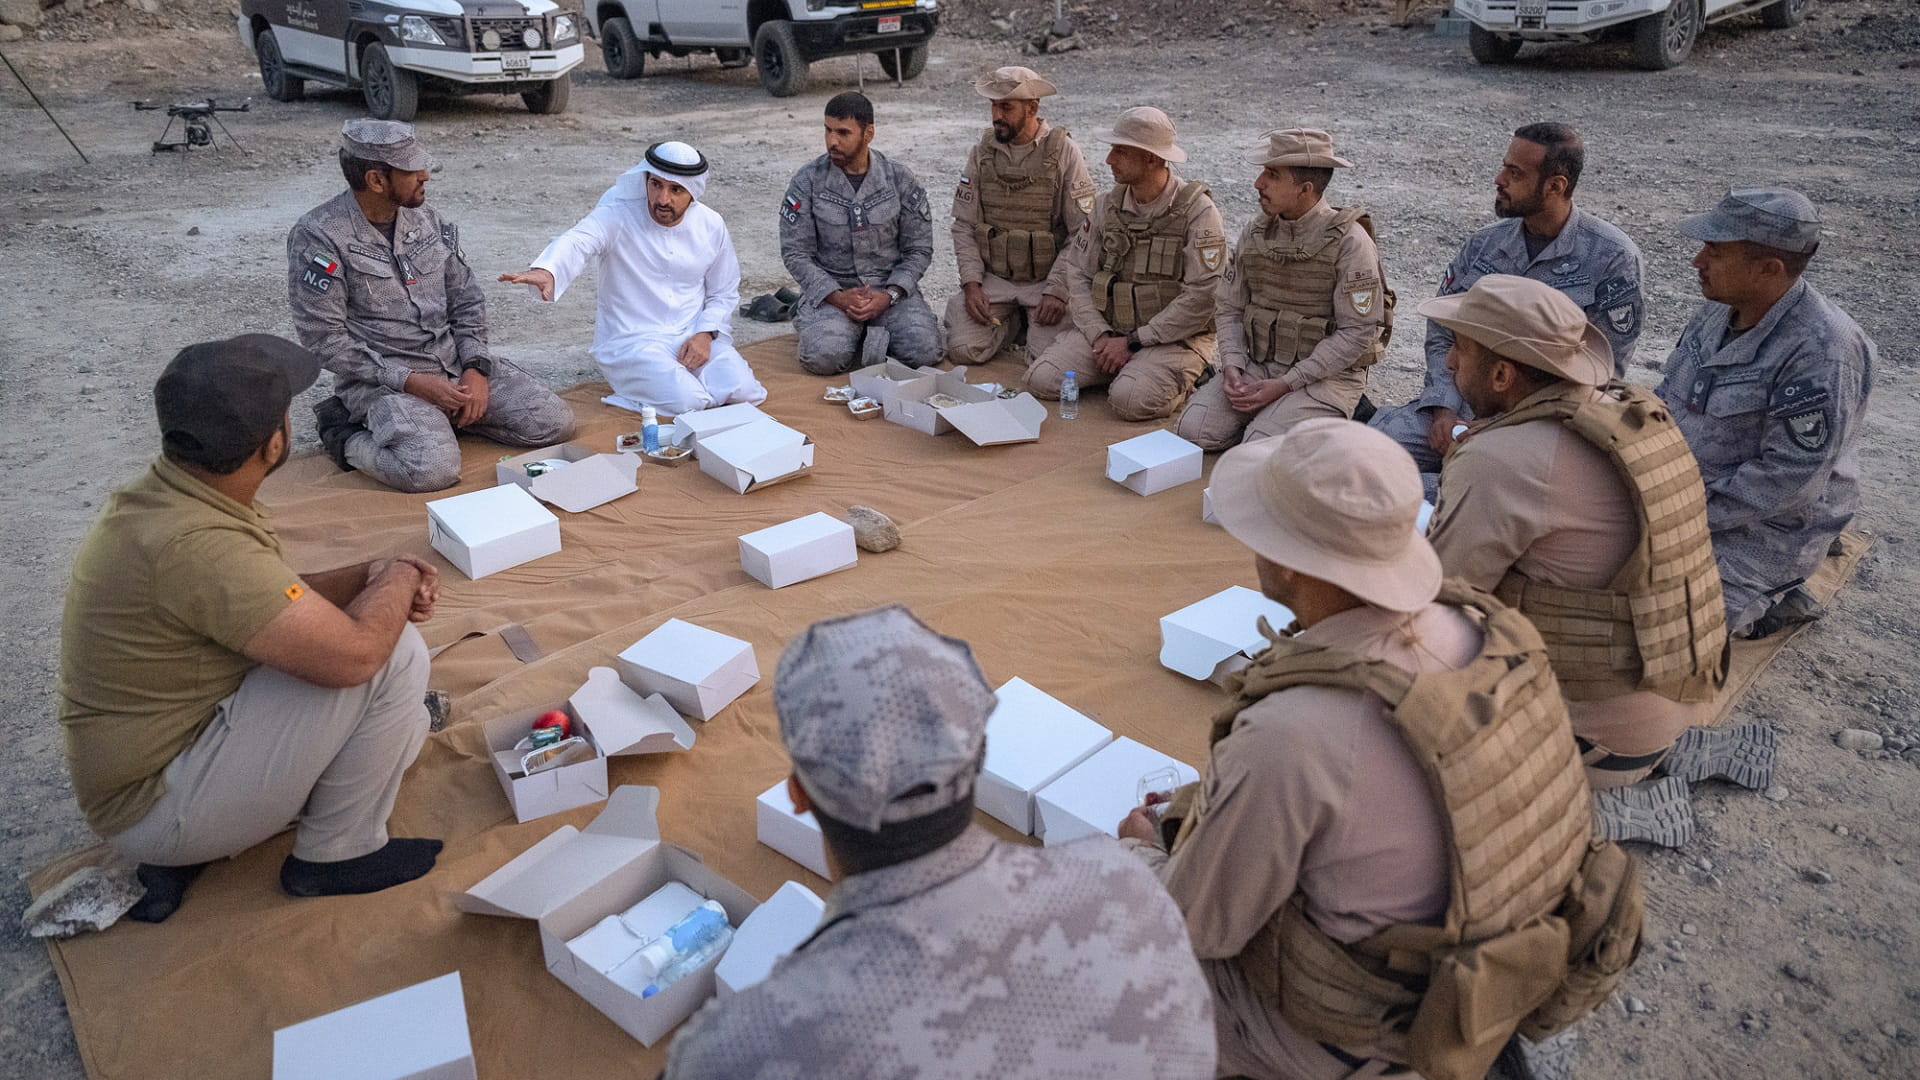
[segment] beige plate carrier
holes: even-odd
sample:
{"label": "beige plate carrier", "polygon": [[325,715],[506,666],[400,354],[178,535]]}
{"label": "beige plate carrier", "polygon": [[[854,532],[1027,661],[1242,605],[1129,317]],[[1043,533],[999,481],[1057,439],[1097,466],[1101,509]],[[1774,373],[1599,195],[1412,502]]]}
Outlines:
{"label": "beige plate carrier", "polygon": [[1183,288],[1188,224],[1194,203],[1211,193],[1200,181],[1186,181],[1165,212],[1151,218],[1121,209],[1126,188],[1117,186],[1108,196],[1101,235],[1102,251],[1098,270],[1092,277],[1091,290],[1093,303],[1115,332],[1130,333],[1153,319],[1179,296]]}
{"label": "beige plate carrier", "polygon": [[[1289,899],[1235,960],[1258,993],[1299,1032],[1352,1053],[1409,1065],[1429,1080],[1480,1080],[1515,1031],[1536,1039],[1567,1026],[1607,998],[1638,951],[1643,900],[1634,863],[1617,845],[1591,837],[1590,795],[1565,708],[1538,634],[1522,615],[1463,582],[1448,581],[1438,599],[1474,617],[1486,636],[1479,655],[1459,670],[1414,675],[1387,663],[1282,637],[1262,626],[1272,643],[1233,683],[1234,701],[1214,720],[1213,741],[1227,736],[1240,712],[1268,695],[1298,684],[1342,687],[1375,694],[1423,770],[1446,823],[1451,860],[1449,904],[1443,925],[1395,924],[1356,944],[1337,943],[1308,920],[1299,894]],[[1181,824],[1172,852],[1206,814],[1202,796]]]}
{"label": "beige plate carrier", "polygon": [[[1356,222],[1372,237],[1372,221],[1363,207],[1340,208],[1324,234],[1303,245],[1282,245],[1262,228],[1252,229],[1238,254],[1238,268],[1247,280],[1250,298],[1242,317],[1250,362],[1275,365],[1274,374],[1283,373],[1312,352],[1333,330],[1338,280],[1337,263],[1340,241],[1348,224]],[[1370,367],[1384,356],[1392,331],[1393,310],[1398,298],[1386,285],[1383,265],[1378,270],[1385,326],[1375,344],[1352,368]]]}
{"label": "beige plate carrier", "polygon": [[1616,381],[1604,388],[1597,399],[1582,386],[1523,406],[1493,421],[1483,431],[1541,420],[1554,420],[1606,454],[1630,491],[1640,536],[1630,558],[1606,589],[1592,590],[1547,585],[1510,571],[1495,588],[1500,599],[1524,612],[1539,630],[1566,698],[1593,701],[1645,689],[1682,703],[1711,701],[1725,684],[1730,658],[1723,597],[1709,529],[1704,486],[1693,454],[1665,405],[1648,389]]}
{"label": "beige plate carrier", "polygon": [[1028,164],[1038,163],[1034,172],[1017,172],[995,152],[997,143],[990,129],[980,142],[972,180],[980,201],[980,221],[974,225],[975,242],[988,271],[1012,283],[1023,284],[1046,280],[1058,256],[1069,240],[1065,225],[1056,212],[1063,181],[1061,163],[1070,134],[1064,127],[1052,127]]}

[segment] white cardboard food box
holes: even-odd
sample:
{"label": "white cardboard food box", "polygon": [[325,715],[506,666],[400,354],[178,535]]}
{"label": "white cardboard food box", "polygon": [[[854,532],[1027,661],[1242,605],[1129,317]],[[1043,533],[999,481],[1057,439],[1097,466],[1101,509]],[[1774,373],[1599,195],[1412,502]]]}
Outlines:
{"label": "white cardboard food box", "polygon": [[1202,510],[1202,519],[1203,523],[1216,525],[1220,524],[1215,512],[1211,487],[1209,486],[1203,489]]}
{"label": "white cardboard food box", "polygon": [[914,368],[896,360],[888,360],[883,363],[861,368],[850,375],[850,384],[858,395],[871,398],[884,404],[903,388],[926,382],[930,383],[938,372],[930,368]]}
{"label": "white cardboard food box", "polygon": [[774,589],[854,566],[858,555],[854,531],[848,523],[825,513],[812,514],[738,537],[742,568],[758,581]]}
{"label": "white cardboard food box", "polygon": [[811,811],[803,813],[797,812],[787,790],[787,782],[785,778],[758,796],[756,802],[756,830],[759,841],[824,878],[832,879],[826,856],[824,837],[817,820]]}
{"label": "white cardboard food box", "polygon": [[615,670],[605,667],[590,668],[587,680],[564,705],[577,733],[597,750],[596,758],[524,776],[513,776],[523,752],[513,747],[530,732],[532,722],[549,709],[526,710],[495,717],[485,725],[495,771],[520,822],[605,799],[608,791],[608,757],[689,750],[698,738],[691,727],[660,693],[642,697],[624,684]]}
{"label": "white cardboard food box", "polygon": [[1199,479],[1202,472],[1203,452],[1199,446],[1163,429],[1110,445],[1108,449],[1107,477],[1144,496]]}
{"label": "white cardboard food box", "polygon": [[1042,789],[1036,796],[1038,834],[1049,847],[1094,835],[1117,836],[1117,826],[1139,803],[1141,779],[1168,767],[1178,775],[1174,787],[1199,780],[1195,768],[1122,735]]}
{"label": "white cardboard food box", "polygon": [[806,474],[813,466],[815,447],[805,434],[771,419],[763,419],[715,434],[700,436],[696,444],[696,456],[703,471],[738,493],[743,494]]}
{"label": "white cardboard food box", "polygon": [[1172,670],[1197,680],[1217,680],[1246,665],[1248,658],[1264,649],[1268,643],[1257,626],[1263,616],[1277,632],[1292,622],[1294,617],[1290,610],[1253,589],[1233,586],[1161,618],[1161,663]]}
{"label": "white cardboard food box", "polygon": [[681,883],[702,897],[719,901],[736,928],[759,906],[751,896],[709,868],[692,852],[660,841],[656,819],[659,791],[651,787],[623,786],[613,790],[605,808],[583,831],[564,825],[455,899],[456,907],[469,913],[536,920],[547,970],[643,1045],[651,1046],[695,1011],[714,992],[716,959],[645,998],[601,973],[574,953],[568,943],[611,914],[623,912],[670,882]]}
{"label": "white cardboard food box", "polygon": [[716,995],[723,999],[763,981],[771,972],[775,964],[804,942],[818,926],[824,913],[824,901],[804,885],[788,880],[736,928],[734,939],[716,967]]}
{"label": "white cardboard food box", "polygon": [[[571,442],[539,449],[502,459],[495,469],[498,484],[514,484],[526,489],[537,498],[571,513],[579,513],[637,491],[636,475],[642,459],[637,455],[624,453],[596,453],[582,444]],[[524,468],[527,464],[547,460],[564,460],[572,463],[537,477],[528,476]]]}
{"label": "white cardboard food box", "polygon": [[459,972],[454,972],[278,1030],[273,1035],[273,1079],[283,1080],[478,1080]]}
{"label": "white cardboard food box", "polygon": [[700,438],[754,423],[771,419],[755,405],[748,403],[738,403],[686,413],[676,417],[670,429],[662,430],[663,437],[675,445],[697,445]]}
{"label": "white cardboard food box", "polygon": [[[932,378],[902,385],[884,402],[886,419],[929,435],[939,435],[958,430],[977,445],[986,446],[1039,440],[1042,425],[1047,416],[1047,408],[1027,393],[1003,400],[993,391],[967,384],[962,377],[950,372],[937,372]],[[959,400],[962,404],[936,407],[926,400],[934,394],[946,394]]]}
{"label": "white cardboard food box", "polygon": [[1108,729],[1016,676],[996,691],[997,706],[988,720],[986,758],[976,789],[977,807],[1025,835],[1035,832],[1034,794],[1095,753],[1114,737]]}
{"label": "white cardboard food box", "polygon": [[677,619],[671,619],[619,654],[616,660],[622,681],[643,695],[659,693],[681,714],[707,721],[760,680],[760,675],[751,643]]}
{"label": "white cardboard food box", "polygon": [[561,540],[558,518],[518,485],[504,485],[426,502],[430,544],[471,579],[478,579],[561,551]]}

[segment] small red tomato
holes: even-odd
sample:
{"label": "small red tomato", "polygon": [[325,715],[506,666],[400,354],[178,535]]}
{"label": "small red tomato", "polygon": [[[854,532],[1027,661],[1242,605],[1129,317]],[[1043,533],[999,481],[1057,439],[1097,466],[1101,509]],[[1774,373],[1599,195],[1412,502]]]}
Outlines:
{"label": "small red tomato", "polygon": [[561,710],[551,710],[541,715],[531,726],[535,729],[557,727],[560,731],[563,738],[571,736],[571,723],[569,715]]}

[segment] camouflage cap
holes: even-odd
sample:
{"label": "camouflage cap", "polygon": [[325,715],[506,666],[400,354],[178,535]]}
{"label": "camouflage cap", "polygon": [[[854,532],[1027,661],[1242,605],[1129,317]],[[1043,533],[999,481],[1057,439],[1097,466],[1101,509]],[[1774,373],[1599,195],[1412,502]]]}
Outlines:
{"label": "camouflage cap", "polygon": [[1705,242],[1725,242],[1744,241],[1791,253],[1811,253],[1819,243],[1821,218],[1815,203],[1799,192],[1782,186],[1733,188],[1711,212],[1684,219],[1679,228],[1683,235]]}
{"label": "camouflage cap", "polygon": [[1297,128],[1272,130],[1266,133],[1262,142],[1249,150],[1244,159],[1247,163],[1264,166],[1287,166],[1307,168],[1351,168],[1353,163],[1336,155],[1330,133],[1320,129]]}
{"label": "camouflage cap", "polygon": [[366,119],[345,121],[342,128],[342,148],[355,157],[384,164],[403,171],[421,171],[431,169],[433,160],[419,143],[412,126],[403,122]]}
{"label": "camouflage cap", "polygon": [[984,755],[985,726],[996,700],[966,643],[934,633],[902,605],[816,622],[784,651],[776,672],[774,698],[782,737],[802,786],[819,809],[834,820],[871,833],[885,824],[921,817],[971,798]]}
{"label": "camouflage cap", "polygon": [[1054,85],[1032,69],[1020,66],[1004,66],[975,79],[974,88],[978,94],[991,100],[1035,100],[1058,93]]}

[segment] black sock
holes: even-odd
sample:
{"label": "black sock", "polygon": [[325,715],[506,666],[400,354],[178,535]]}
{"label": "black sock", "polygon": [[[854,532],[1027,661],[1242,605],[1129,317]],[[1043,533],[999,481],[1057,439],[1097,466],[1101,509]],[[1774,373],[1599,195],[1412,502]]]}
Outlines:
{"label": "black sock", "polygon": [[431,869],[443,845],[441,840],[426,838],[391,838],[383,848],[363,856],[334,862],[310,862],[290,855],[282,865],[281,882],[284,892],[297,897],[309,897],[372,893],[419,878]]}
{"label": "black sock", "polygon": [[207,864],[169,866],[141,863],[137,868],[137,878],[146,890],[145,894],[127,913],[132,920],[149,923],[161,923],[178,909],[188,886],[201,872]]}

